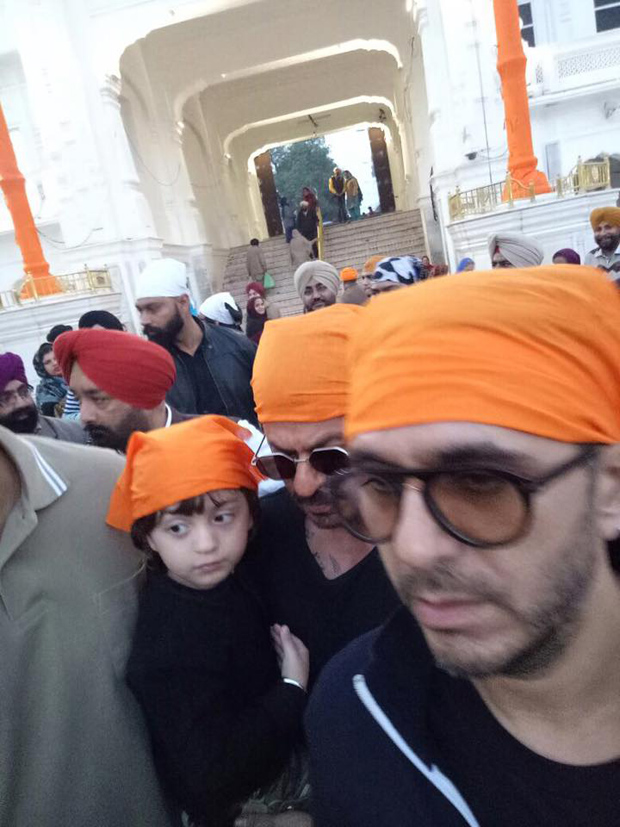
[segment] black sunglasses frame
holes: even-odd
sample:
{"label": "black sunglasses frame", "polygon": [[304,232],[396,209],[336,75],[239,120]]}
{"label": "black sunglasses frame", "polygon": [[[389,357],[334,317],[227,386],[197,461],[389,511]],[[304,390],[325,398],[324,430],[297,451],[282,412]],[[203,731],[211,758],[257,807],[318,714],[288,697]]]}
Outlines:
{"label": "black sunglasses frame", "polygon": [[[454,468],[446,467],[430,471],[426,470],[404,469],[393,472],[369,474],[380,479],[392,487],[398,498],[399,511],[403,488],[410,488],[420,491],[427,509],[439,527],[454,538],[467,545],[480,549],[501,547],[521,539],[531,527],[531,499],[533,495],[558,478],[576,468],[586,464],[598,454],[599,445],[588,444],[577,455],[546,474],[536,478],[528,478],[509,472],[479,468]],[[512,538],[501,542],[487,542],[474,539],[464,534],[451,523],[440,510],[431,494],[433,478],[443,475],[466,476],[474,473],[483,474],[504,480],[514,485],[522,498],[526,509],[526,516],[520,529]],[[333,489],[336,496],[336,508],[347,530],[359,539],[375,544],[388,542],[392,535],[381,538],[369,536],[351,526],[338,508],[338,491],[356,470],[342,472],[336,476]],[[404,480],[408,478],[414,478],[422,483],[421,487],[409,485]]]}

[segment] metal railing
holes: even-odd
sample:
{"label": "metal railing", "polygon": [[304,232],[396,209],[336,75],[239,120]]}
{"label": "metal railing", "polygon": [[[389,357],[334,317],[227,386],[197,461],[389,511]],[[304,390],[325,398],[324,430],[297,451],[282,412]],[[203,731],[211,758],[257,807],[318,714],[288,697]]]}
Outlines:
{"label": "metal railing", "polygon": [[[460,220],[469,216],[486,214],[494,211],[503,205],[513,209],[516,197],[528,197],[533,202],[537,199],[533,182],[529,186],[529,192],[521,196],[517,193],[523,189],[521,185],[512,180],[511,176],[507,175],[505,182],[492,184],[462,192],[457,186],[456,192],[448,195],[450,221]],[[553,188],[559,198],[609,188],[611,184],[611,173],[609,159],[592,162],[584,162],[579,158],[578,163],[568,175],[558,177]]]}
{"label": "metal railing", "polygon": [[47,277],[35,279],[31,277],[21,279],[17,282],[12,290],[0,291],[0,311],[32,305],[53,299],[64,298],[96,292],[111,292],[113,288],[111,276],[107,269],[90,269],[86,267],[83,271],[61,275],[51,275]]}

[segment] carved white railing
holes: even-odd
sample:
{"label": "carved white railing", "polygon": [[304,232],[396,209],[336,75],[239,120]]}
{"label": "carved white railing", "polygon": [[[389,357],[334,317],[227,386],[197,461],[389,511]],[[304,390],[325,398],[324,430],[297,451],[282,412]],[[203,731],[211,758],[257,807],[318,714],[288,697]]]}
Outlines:
{"label": "carved white railing", "polygon": [[604,83],[617,81],[620,74],[620,30],[581,40],[578,44],[562,44],[544,45],[528,51],[528,58],[533,64],[528,73],[530,95],[535,98],[541,96]]}

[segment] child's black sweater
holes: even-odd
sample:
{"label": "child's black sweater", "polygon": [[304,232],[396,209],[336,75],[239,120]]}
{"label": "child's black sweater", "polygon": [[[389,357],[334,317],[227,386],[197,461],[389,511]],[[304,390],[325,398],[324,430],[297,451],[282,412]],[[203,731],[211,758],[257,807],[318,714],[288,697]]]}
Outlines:
{"label": "child's black sweater", "polygon": [[272,782],[284,767],[294,743],[299,739],[305,695],[297,686],[282,683],[270,639],[269,628],[256,599],[233,575],[211,590],[195,590],[177,583],[164,574],[150,574],[141,597],[139,615],[126,678],[144,711],[151,737],[156,764],[166,791],[195,821],[212,827],[231,826],[241,804],[253,791]]}

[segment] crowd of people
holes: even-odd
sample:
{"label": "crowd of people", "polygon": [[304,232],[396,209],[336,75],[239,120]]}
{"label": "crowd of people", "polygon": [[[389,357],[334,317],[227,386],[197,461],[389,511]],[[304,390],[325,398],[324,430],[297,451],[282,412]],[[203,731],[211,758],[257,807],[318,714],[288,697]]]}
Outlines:
{"label": "crowd of people", "polygon": [[492,270],[477,272],[470,257],[444,278],[418,256],[375,256],[359,271],[318,260],[302,261],[293,278],[305,312],[283,319],[266,294],[258,242],[244,335],[240,310],[231,294],[217,294],[193,309],[185,264],[168,258],[151,262],[136,281],[135,299],[143,336],[134,335],[106,310],[85,314],[76,327],[53,327],[33,359],[40,382],[34,394],[19,355],[0,353],[0,636],[3,654],[0,771],[0,822],[8,826],[291,827],[538,827],[543,824],[602,827],[619,824],[620,738],[620,304],[617,285],[620,208],[606,208],[591,215],[597,245],[583,267],[572,249],[560,249],[549,266],[536,239],[507,232],[488,239]]}

